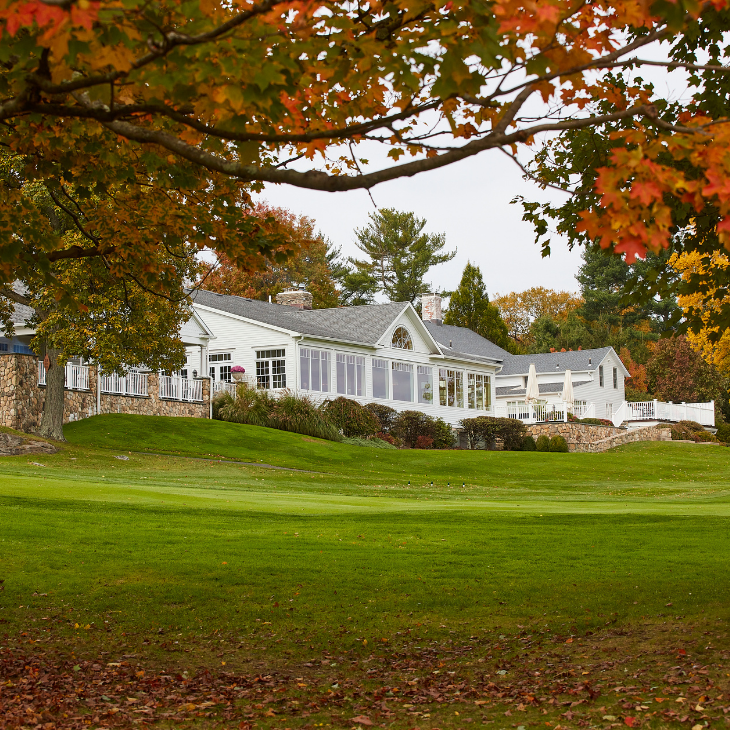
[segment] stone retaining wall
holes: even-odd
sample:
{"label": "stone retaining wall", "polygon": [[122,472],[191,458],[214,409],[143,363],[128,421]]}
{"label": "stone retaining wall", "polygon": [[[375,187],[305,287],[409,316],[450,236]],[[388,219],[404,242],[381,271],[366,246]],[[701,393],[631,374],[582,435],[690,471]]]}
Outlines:
{"label": "stone retaining wall", "polygon": [[[210,411],[210,380],[202,379],[202,402],[190,402],[159,398],[159,375],[151,372],[148,377],[148,396],[127,396],[101,393],[101,408],[97,411],[97,375],[95,367],[89,367],[89,390],[65,390],[64,424],[102,413],[119,413],[184,417],[208,418]],[[45,395],[45,386],[38,386],[38,368],[36,356],[11,353],[0,355],[0,425],[28,433],[34,433],[40,425]]]}
{"label": "stone retaining wall", "polygon": [[527,426],[527,432],[536,440],[541,435],[545,435],[549,438],[555,435],[563,436],[568,444],[569,452],[602,452],[620,445],[640,441],[671,441],[671,434],[669,429],[663,429],[651,426],[631,429],[573,423],[551,423],[549,424],[538,424]]}

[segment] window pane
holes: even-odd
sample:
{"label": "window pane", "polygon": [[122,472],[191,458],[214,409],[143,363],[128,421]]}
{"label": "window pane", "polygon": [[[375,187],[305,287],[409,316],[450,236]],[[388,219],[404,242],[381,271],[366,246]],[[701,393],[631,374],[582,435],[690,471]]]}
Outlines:
{"label": "window pane", "polygon": [[417,378],[418,400],[419,403],[429,404],[433,403],[433,397],[432,368],[424,366],[418,366],[417,371]]}
{"label": "window pane", "polygon": [[347,395],[355,395],[355,356],[351,355],[347,355],[346,372],[346,391]]}
{"label": "window pane", "polygon": [[456,391],[455,402],[456,407],[464,407],[464,394],[463,377],[463,373],[459,371],[455,371],[455,387]]}
{"label": "window pane", "polygon": [[441,406],[446,406],[448,403],[447,389],[448,371],[444,369],[439,369],[439,390],[440,402],[439,400]]}
{"label": "window pane", "polygon": [[271,362],[272,384],[272,388],[286,388],[285,360],[274,360]]}
{"label": "window pane", "polygon": [[220,380],[226,382],[231,382],[231,365],[220,366]]}
{"label": "window pane", "polygon": [[356,387],[356,395],[362,397],[363,394],[365,369],[365,358],[360,356],[356,358],[356,376],[357,380]]}
{"label": "window pane", "polygon": [[321,392],[330,392],[330,353],[323,351],[320,353],[321,375]]}
{"label": "window pane", "polygon": [[300,351],[300,387],[305,390],[316,389],[313,384],[310,384],[310,359],[311,351],[303,347]]}
{"label": "window pane", "polygon": [[337,354],[336,359],[337,394],[346,394],[346,359],[344,354]]}
{"label": "window pane", "polygon": [[388,361],[380,359],[372,359],[373,398],[388,399]]}
{"label": "window pane", "polygon": [[477,409],[482,410],[484,409],[484,379],[481,374],[477,374],[475,380],[476,380],[475,387],[475,404]]}
{"label": "window pane", "polygon": [[467,404],[469,409],[474,409],[478,407],[477,402],[477,380],[481,381],[481,376],[470,373],[468,375],[468,400]]}
{"label": "window pane", "polygon": [[317,350],[311,350],[311,389],[314,391],[321,391],[321,380],[320,357],[320,352]]}
{"label": "window pane", "polygon": [[210,379],[215,380],[215,367],[210,367],[209,370]]}
{"label": "window pane", "polygon": [[257,361],[256,366],[257,381],[258,387],[268,389],[270,386],[270,378],[269,361]]}
{"label": "window pane", "polygon": [[393,399],[396,400],[409,402],[413,402],[413,366],[401,363],[392,363],[393,387]]}
{"label": "window pane", "polygon": [[447,370],[447,405],[453,407],[454,407],[456,403],[455,377],[455,371]]}

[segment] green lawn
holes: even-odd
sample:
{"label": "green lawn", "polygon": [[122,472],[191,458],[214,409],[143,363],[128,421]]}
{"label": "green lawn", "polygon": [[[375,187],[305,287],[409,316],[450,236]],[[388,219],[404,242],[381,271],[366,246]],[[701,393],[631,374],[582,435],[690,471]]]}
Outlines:
{"label": "green lawn", "polygon": [[[16,679],[34,662],[71,677],[66,726],[127,726],[144,716],[165,726],[219,727],[220,721],[260,727],[334,726],[373,725],[427,728],[487,723],[495,727],[606,727],[612,724],[670,727],[717,721],[727,707],[729,588],[730,449],[669,443],[634,444],[603,454],[387,451],[336,444],[267,429],[199,420],[111,415],[67,425],[68,445],[55,456],[4,458],[0,478],[0,632],[0,679],[10,676],[11,688],[0,683],[0,709],[29,722]],[[145,715],[133,711],[146,697],[155,700]],[[206,459],[265,463],[283,470]],[[124,701],[113,686],[125,676]]]}

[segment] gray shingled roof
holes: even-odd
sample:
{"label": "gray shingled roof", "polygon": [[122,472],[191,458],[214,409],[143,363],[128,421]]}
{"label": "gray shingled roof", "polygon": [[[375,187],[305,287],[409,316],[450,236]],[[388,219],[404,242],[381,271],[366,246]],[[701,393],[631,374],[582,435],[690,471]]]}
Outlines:
{"label": "gray shingled roof", "polygon": [[574,371],[594,371],[607,354],[613,348],[605,347],[596,349],[548,353],[542,353],[527,355],[508,355],[504,360],[503,368],[499,375],[508,375],[527,374],[531,363],[535,364],[537,373],[563,372],[567,369]]}
{"label": "gray shingled roof", "polygon": [[[527,388],[518,386],[500,386],[496,388],[496,396],[524,396]],[[563,390],[564,382],[557,383],[544,383],[538,384],[540,394],[561,393]],[[574,389],[589,383],[591,381],[583,381],[572,384]]]}
{"label": "gray shingled roof", "polygon": [[191,298],[195,303],[302,334],[338,339],[370,345],[376,344],[396,318],[408,305],[404,303],[394,303],[327,309],[301,310],[285,305],[281,305],[229,295],[223,295],[201,290],[192,293]]}
{"label": "gray shingled roof", "polygon": [[21,304],[15,304],[12,316],[12,322],[17,325],[24,325],[35,313],[32,308]]}
{"label": "gray shingled roof", "polygon": [[473,359],[488,360],[501,362],[512,355],[488,340],[467,328],[450,325],[438,325],[431,321],[424,321],[424,324],[433,338],[438,342],[445,355],[453,354],[458,357],[467,357]]}

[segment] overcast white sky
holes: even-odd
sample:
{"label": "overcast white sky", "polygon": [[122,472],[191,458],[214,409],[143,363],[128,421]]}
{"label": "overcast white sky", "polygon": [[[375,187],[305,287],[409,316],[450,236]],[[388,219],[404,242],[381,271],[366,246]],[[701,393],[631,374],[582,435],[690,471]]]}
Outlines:
{"label": "overcast white sky", "polygon": [[[558,191],[542,191],[533,183],[524,181],[518,167],[497,150],[486,152],[446,168],[383,184],[373,189],[372,194],[377,206],[413,212],[428,221],[426,231],[436,233],[445,232],[448,249],[457,249],[457,256],[450,262],[432,269],[428,278],[436,288],[448,290],[456,288],[467,260],[480,266],[490,295],[519,291],[535,286],[574,291],[578,289],[574,276],[581,262],[580,251],[569,252],[564,240],[554,238],[551,258],[543,259],[534,239],[533,226],[522,221],[522,207],[509,202],[518,194],[529,200],[560,199]],[[353,230],[367,225],[368,214],[375,209],[366,191],[339,193],[316,192],[287,186],[269,186],[260,197],[270,203],[313,218],[324,235],[350,255],[358,254]]]}

